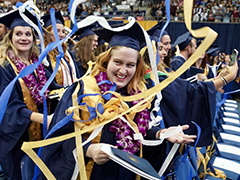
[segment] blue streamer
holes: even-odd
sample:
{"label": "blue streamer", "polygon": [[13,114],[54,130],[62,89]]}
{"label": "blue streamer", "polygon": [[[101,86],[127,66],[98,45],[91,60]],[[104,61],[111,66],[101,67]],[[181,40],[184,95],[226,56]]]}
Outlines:
{"label": "blue streamer", "polygon": [[[161,40],[162,35],[169,23],[171,18],[170,15],[170,0],[165,0],[166,10],[167,20],[162,29],[160,33],[159,39],[158,42],[162,41]],[[158,66],[159,63],[159,45],[158,43],[157,53],[156,62]]]}
{"label": "blue streamer", "polygon": [[[160,115],[162,118],[162,120],[160,122],[160,127],[161,129],[165,129],[165,126],[162,114],[161,109],[161,107],[157,113],[159,117]],[[159,105],[159,107],[160,107],[160,106]]]}
{"label": "blue streamer", "polygon": [[[105,83],[109,84],[113,84],[110,89],[109,91],[111,91],[115,92],[117,87],[116,83],[113,82],[113,83],[108,80],[103,80],[105,81],[102,81],[97,84],[98,86]],[[111,93],[107,93],[107,94],[101,96],[106,100],[110,100],[112,96],[112,94]]]}
{"label": "blue streamer", "polygon": [[240,92],[240,89],[238,89],[236,90],[224,93],[225,94],[230,94],[238,92]]}
{"label": "blue streamer", "polygon": [[[56,131],[64,126],[72,119],[73,115],[73,113],[71,113],[71,114],[67,116],[57,123],[48,133],[45,137],[44,139],[46,139],[52,134]],[[36,165],[35,164],[34,176],[32,180],[37,180],[37,177],[39,173],[39,167]],[[41,152],[43,147],[40,147],[38,151],[38,155],[39,157],[41,156]]]}
{"label": "blue streamer", "polygon": [[[86,106],[87,107],[90,114],[90,116],[88,120],[80,120],[80,122],[86,122],[91,120],[97,117],[96,108],[98,111],[98,112],[102,114],[104,111],[103,106],[100,102],[97,106],[97,108],[93,107],[92,107],[88,105],[84,102],[85,103],[80,103],[80,102],[84,97],[88,96],[92,96],[101,95],[97,93],[95,94],[84,94],[79,96],[77,100],[78,104],[82,106]],[[77,121],[76,119],[75,121]]]}
{"label": "blue streamer", "polygon": [[[72,11],[73,2],[76,0],[70,0],[69,4],[68,9],[71,15],[71,9]],[[74,19],[74,23],[73,21],[74,26],[77,26],[77,21],[75,16]],[[76,6],[74,10],[76,13],[77,6]]]}
{"label": "blue streamer", "polygon": [[[196,126],[197,130],[197,138],[195,142],[194,147],[196,157],[198,157],[196,149],[197,144],[199,140],[201,133],[201,129],[199,125],[193,121],[190,121]],[[188,158],[188,154],[190,147],[191,146],[188,146],[185,151],[186,152],[182,155],[181,160],[184,162],[185,161],[191,165],[191,164]],[[181,169],[179,168],[173,172],[170,173],[166,175],[163,179],[167,179],[165,178],[167,177],[174,174]],[[192,174],[193,174],[191,170],[191,167],[190,170],[189,179],[192,179]]]}
{"label": "blue streamer", "polygon": [[[55,75],[55,74],[53,73],[57,73],[58,67],[59,67],[61,58],[64,56],[64,52],[63,51],[62,46],[63,45],[59,44],[57,46],[59,54],[56,58],[57,58],[56,63],[56,65],[54,71],[51,75],[49,79],[45,85],[44,86],[39,93],[44,99],[44,93],[49,86],[53,79],[54,79]],[[50,10],[50,15],[52,23],[53,30],[55,39],[56,41],[54,42],[58,42],[60,41],[57,30],[56,23],[55,15],[55,11],[52,7]],[[48,105],[44,103],[44,111],[43,128],[43,133],[44,137],[46,136],[47,132],[47,106],[45,105]]]}

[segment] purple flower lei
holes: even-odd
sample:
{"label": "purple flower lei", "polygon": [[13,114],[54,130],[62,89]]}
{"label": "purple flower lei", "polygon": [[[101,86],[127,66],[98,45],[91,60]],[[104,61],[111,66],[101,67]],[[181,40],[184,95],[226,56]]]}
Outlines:
{"label": "purple flower lei", "polygon": [[[126,123],[119,118],[112,122],[112,124],[110,127],[110,132],[114,132],[116,136],[117,144],[116,143],[117,146],[122,148],[123,150],[132,154],[136,153],[140,148],[140,141],[133,138],[134,132]],[[137,113],[134,120],[137,125],[140,132],[144,137],[146,133],[146,132],[149,128],[149,121],[150,115],[149,110],[145,109],[142,111]],[[97,83],[98,83],[104,80],[107,80],[107,73],[105,72],[100,72],[99,75],[95,76]],[[99,85],[100,90],[102,94],[110,89],[112,85],[109,85],[106,83]],[[136,100],[138,101],[132,101],[132,105],[136,105],[140,100]],[[139,90],[138,92],[132,93],[130,94],[133,95],[141,92]]]}
{"label": "purple flower lei", "polygon": [[[39,92],[46,83],[47,82],[47,78],[46,78],[44,69],[44,65],[41,63],[36,69],[35,71],[37,75],[37,81],[35,78],[33,74],[32,73],[22,78],[24,82],[30,91],[31,93],[31,95],[37,105],[43,104],[43,98],[44,97],[40,96]],[[8,54],[8,56],[15,65],[19,73],[25,68],[28,66],[21,60],[17,57],[12,54],[14,53],[10,51]],[[38,61],[38,57],[36,55],[32,55],[30,59],[32,60],[32,63],[34,63]],[[44,93],[45,98],[47,99],[47,93],[49,92],[48,88]]]}

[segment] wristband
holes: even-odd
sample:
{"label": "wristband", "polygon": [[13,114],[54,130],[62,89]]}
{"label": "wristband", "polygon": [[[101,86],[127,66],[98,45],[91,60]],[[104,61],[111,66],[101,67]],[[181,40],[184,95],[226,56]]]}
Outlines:
{"label": "wristband", "polygon": [[225,78],[224,77],[220,77],[221,80],[223,81],[224,85],[227,85],[227,82]]}

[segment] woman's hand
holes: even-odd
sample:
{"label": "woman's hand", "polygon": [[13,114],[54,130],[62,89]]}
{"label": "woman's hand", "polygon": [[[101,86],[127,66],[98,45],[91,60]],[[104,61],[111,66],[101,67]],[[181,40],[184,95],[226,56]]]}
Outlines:
{"label": "woman's hand", "polygon": [[221,71],[219,75],[215,78],[214,78],[207,81],[212,81],[214,84],[216,90],[219,90],[217,89],[221,88],[228,83],[232,81],[236,78],[238,70],[238,65],[236,60],[233,66],[226,66],[226,68]]}
{"label": "woman's hand", "polygon": [[219,77],[223,77],[228,75],[229,73],[227,68],[226,67],[228,66],[225,66],[220,72],[218,75]]}
{"label": "woman's hand", "polygon": [[221,73],[217,76],[220,77],[224,77],[226,79],[227,83],[228,83],[234,80],[236,77],[238,70],[238,64],[236,60],[232,66],[226,66],[226,68],[220,72]]}
{"label": "woman's hand", "polygon": [[232,81],[236,78],[237,74],[239,68],[238,67],[237,61],[235,61],[234,65],[230,66],[226,66],[226,68],[229,74],[225,76],[225,80],[226,79],[228,83]]}
{"label": "woman's hand", "polygon": [[[186,143],[190,143],[194,142],[194,138],[196,138],[196,135],[190,135],[184,134],[182,131],[172,136],[167,138],[167,140],[173,143],[179,143],[177,144]],[[179,127],[175,126],[172,126],[174,127],[170,127],[166,129],[161,130],[161,133],[163,133],[171,131]],[[185,125],[181,126],[183,131],[184,130],[185,130],[189,128],[189,126],[188,125]]]}
{"label": "woman's hand", "polygon": [[86,156],[92,158],[96,164],[97,163],[99,165],[101,165],[107,162],[108,160],[109,162],[109,158],[108,155],[101,151],[102,143],[94,143],[96,144],[91,144],[88,148],[86,154]]}

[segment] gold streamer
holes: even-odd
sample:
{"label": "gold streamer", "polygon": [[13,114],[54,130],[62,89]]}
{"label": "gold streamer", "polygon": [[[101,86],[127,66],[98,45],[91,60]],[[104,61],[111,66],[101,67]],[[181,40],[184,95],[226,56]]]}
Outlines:
{"label": "gold streamer", "polygon": [[[173,73],[169,74],[169,77],[160,83],[156,86],[140,94],[137,94],[133,96],[122,96],[122,101],[130,101],[142,99],[147,102],[153,98],[156,94],[167,86],[184,72],[200,57],[202,53],[206,51],[211,44],[213,43],[217,36],[217,33],[208,27],[204,27],[200,29],[194,30],[191,29],[192,7],[193,3],[192,0],[184,0],[184,11],[185,23],[187,28],[195,38],[205,38],[204,40],[193,55],[176,71]],[[94,126],[89,126],[80,131],[78,131],[65,135],[49,139],[33,142],[24,142],[21,149],[36,163],[47,179],[55,179],[55,178],[48,168],[32,149],[42,147],[49,145],[69,139],[73,137],[79,137],[83,134],[87,132],[91,131],[98,127],[102,126],[109,123],[125,114],[129,113],[136,108],[140,107],[140,105],[143,101],[139,103],[125,111],[115,117],[105,121],[98,124],[94,124]],[[81,138],[79,142],[81,143]],[[81,178],[85,179],[84,177]]]}

